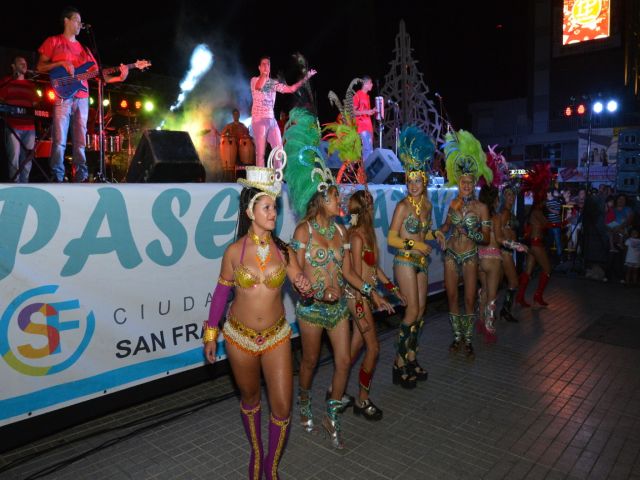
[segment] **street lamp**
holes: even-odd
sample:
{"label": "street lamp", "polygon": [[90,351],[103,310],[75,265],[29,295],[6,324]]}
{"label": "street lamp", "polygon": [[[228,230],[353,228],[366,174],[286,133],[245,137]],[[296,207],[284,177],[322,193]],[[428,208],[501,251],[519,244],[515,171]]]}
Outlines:
{"label": "street lamp", "polygon": [[[590,176],[591,154],[591,146],[592,126],[593,114],[599,115],[603,111],[605,106],[602,101],[597,101],[591,105],[589,112],[588,134],[587,143],[587,153],[586,160],[587,164],[586,181],[586,189],[587,197],[585,201],[585,210],[587,204],[591,204],[590,197],[591,197]],[[586,224],[584,215],[583,214],[582,223],[583,227],[582,232],[582,255],[584,266],[586,266],[587,258],[587,236],[591,226]],[[609,113],[617,112],[618,104],[616,100],[611,99],[607,101],[606,108]]]}
{"label": "street lamp", "polygon": [[[605,107],[602,101],[596,101],[591,107],[589,113],[588,135],[587,142],[587,153],[586,158],[587,166],[586,179],[587,195],[590,191],[590,176],[591,154],[591,145],[592,127],[593,113],[598,114],[602,113]],[[606,108],[609,113],[615,113],[618,108],[618,102],[614,99],[609,99],[606,104]]]}

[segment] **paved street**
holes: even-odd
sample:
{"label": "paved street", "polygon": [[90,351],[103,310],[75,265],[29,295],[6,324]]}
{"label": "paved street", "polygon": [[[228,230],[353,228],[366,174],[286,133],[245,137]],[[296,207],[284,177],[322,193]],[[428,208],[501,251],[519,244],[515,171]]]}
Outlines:
{"label": "paved street", "polygon": [[[521,321],[517,324],[500,323],[498,344],[486,345],[476,338],[476,360],[469,362],[461,355],[450,357],[447,348],[451,340],[445,302],[440,299],[429,305],[419,358],[430,371],[429,380],[408,391],[390,383],[395,330],[380,326],[381,355],[370,395],[385,414],[381,422],[368,422],[348,411],[342,416],[347,449],[335,452],[323,435],[307,436],[295,422],[281,465],[282,479],[584,479],[623,479],[640,477],[640,289],[554,275],[547,292],[548,308],[514,309]],[[240,422],[238,400],[227,376],[95,420],[0,456],[0,479],[50,478],[61,479],[246,479],[249,447]],[[314,412],[319,419],[333,368],[328,355],[314,380]],[[353,369],[348,391],[357,393],[357,369]],[[263,415],[263,440],[267,439],[267,415]],[[7,464],[23,459],[30,458],[5,471]],[[47,475],[48,467],[69,464]],[[531,282],[529,298],[537,280]]]}

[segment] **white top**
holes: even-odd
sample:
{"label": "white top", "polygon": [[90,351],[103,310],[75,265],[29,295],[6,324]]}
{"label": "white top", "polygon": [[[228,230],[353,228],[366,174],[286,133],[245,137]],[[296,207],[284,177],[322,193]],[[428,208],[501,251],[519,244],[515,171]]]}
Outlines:
{"label": "white top", "polygon": [[629,263],[638,264],[640,263],[640,238],[629,238],[625,241],[625,245],[627,248],[625,263]]}
{"label": "white top", "polygon": [[255,90],[255,85],[259,78],[260,77],[253,77],[250,82],[250,86],[253,100],[252,111],[252,119],[274,118],[274,108],[276,96],[276,93],[289,93],[293,90],[290,86],[272,79],[268,79],[260,90]]}

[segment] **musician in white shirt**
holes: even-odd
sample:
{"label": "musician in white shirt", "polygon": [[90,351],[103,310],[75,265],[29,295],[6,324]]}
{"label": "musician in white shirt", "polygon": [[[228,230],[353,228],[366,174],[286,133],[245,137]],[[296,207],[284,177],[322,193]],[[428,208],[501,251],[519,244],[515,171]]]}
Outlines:
{"label": "musician in white shirt", "polygon": [[256,165],[264,168],[266,144],[267,140],[271,147],[282,146],[282,141],[280,131],[274,115],[274,109],[276,93],[294,93],[310,78],[317,73],[314,69],[310,69],[301,80],[291,86],[270,78],[270,57],[262,56],[259,63],[259,76],[251,79],[250,84],[253,102],[252,109],[252,127],[256,150]]}

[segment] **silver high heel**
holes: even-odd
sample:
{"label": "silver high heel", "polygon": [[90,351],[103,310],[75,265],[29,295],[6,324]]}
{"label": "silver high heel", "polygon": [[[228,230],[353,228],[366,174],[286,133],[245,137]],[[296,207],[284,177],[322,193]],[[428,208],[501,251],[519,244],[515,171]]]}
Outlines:
{"label": "silver high heel", "polygon": [[326,436],[330,438],[332,445],[335,449],[344,449],[345,445],[343,440],[340,421],[338,414],[342,408],[342,402],[339,400],[327,400],[327,412],[322,421],[322,425]]}
{"label": "silver high heel", "polygon": [[308,433],[314,433],[316,429],[313,419],[313,415],[311,407],[311,391],[299,388],[299,393],[297,398],[299,407],[300,419],[300,424],[304,430]]}

